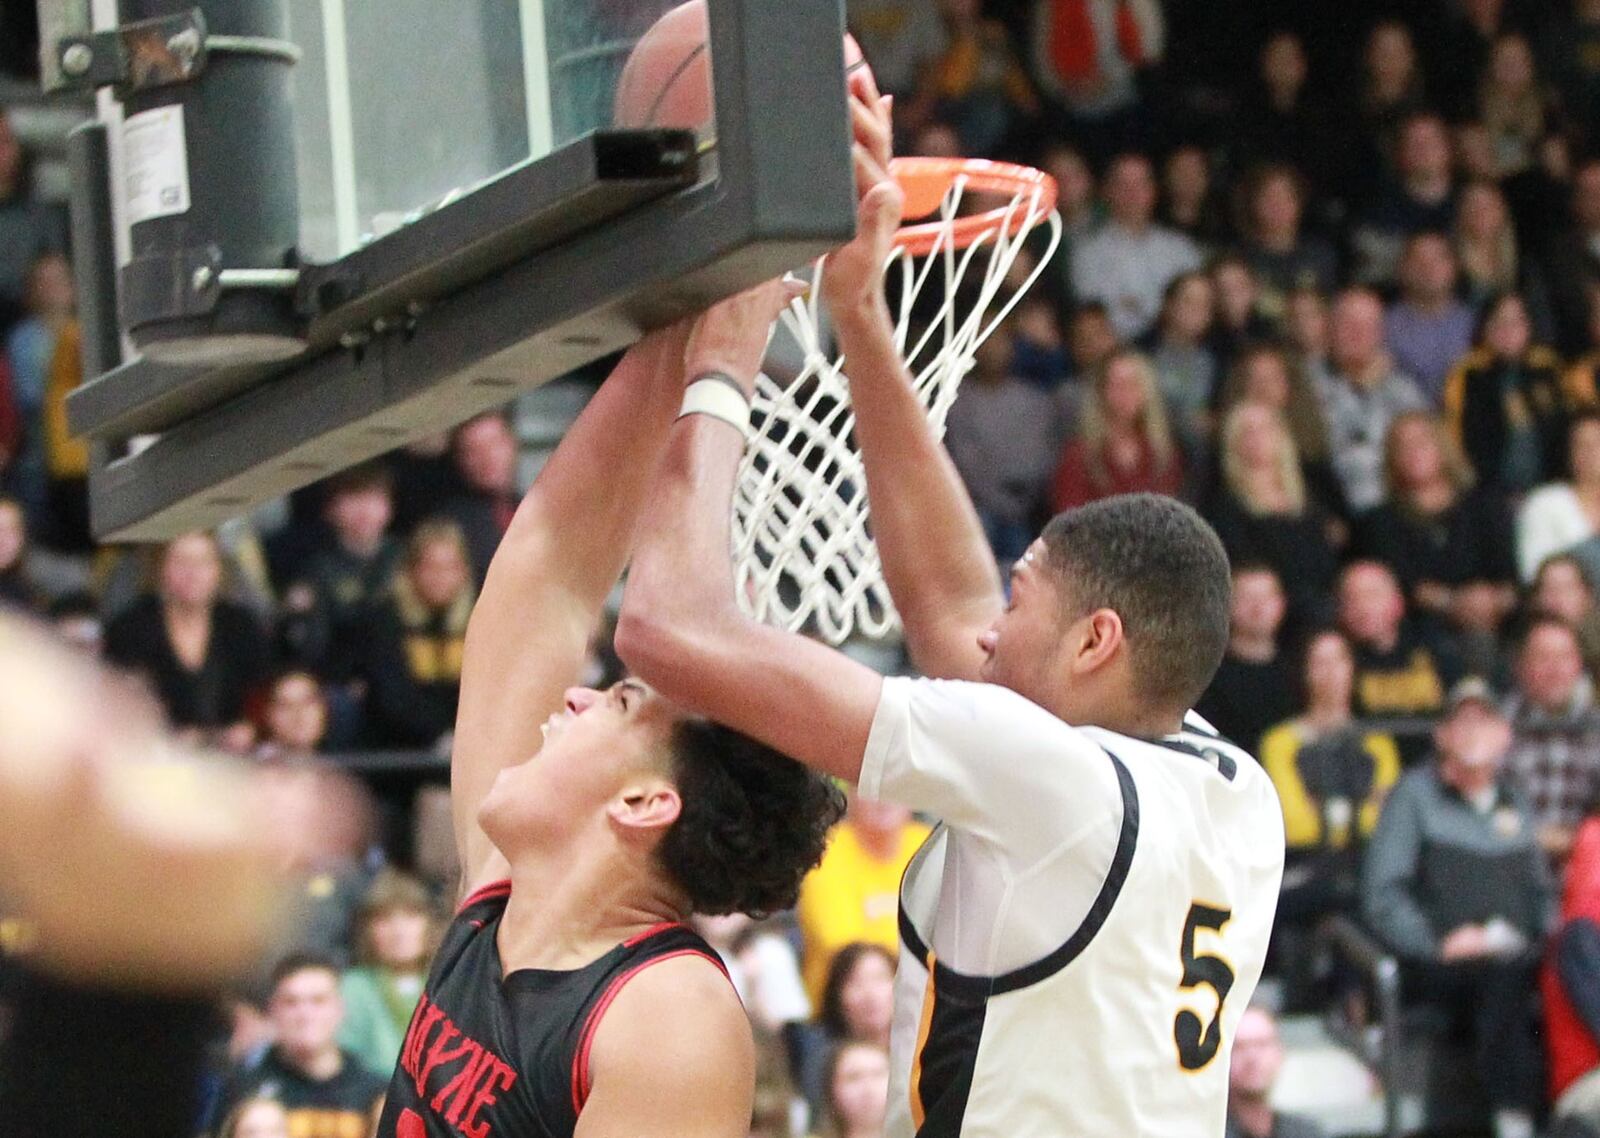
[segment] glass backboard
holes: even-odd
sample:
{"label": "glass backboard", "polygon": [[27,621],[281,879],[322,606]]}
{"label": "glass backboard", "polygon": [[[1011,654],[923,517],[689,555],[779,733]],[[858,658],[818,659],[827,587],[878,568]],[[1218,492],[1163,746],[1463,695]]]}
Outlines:
{"label": "glass backboard", "polygon": [[[289,36],[303,53],[293,77],[300,192],[302,252],[311,260],[329,260],[352,251],[444,201],[587,134],[614,125],[620,79],[633,47],[679,0],[306,0],[289,0]],[[714,114],[708,101],[699,122],[671,122],[710,133]],[[698,49],[691,39],[680,46],[685,60]]]}
{"label": "glass backboard", "polygon": [[[75,241],[93,312],[118,314],[85,334],[102,346],[93,377],[68,398],[71,428],[97,444],[90,480],[92,523],[102,539],[147,540],[214,525],[270,497],[454,423],[630,344],[642,334],[810,260],[850,236],[855,212],[838,0],[691,0],[199,0],[180,11],[131,0],[91,0],[93,25],[53,45],[66,84],[99,90],[100,121],[76,140]],[[158,78],[142,84],[112,70],[120,59]],[[40,0],[41,8],[63,12],[78,0]]]}

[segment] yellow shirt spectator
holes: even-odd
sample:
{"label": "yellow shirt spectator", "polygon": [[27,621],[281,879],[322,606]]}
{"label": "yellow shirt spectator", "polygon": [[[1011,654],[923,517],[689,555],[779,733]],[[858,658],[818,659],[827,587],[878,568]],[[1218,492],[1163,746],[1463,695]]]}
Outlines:
{"label": "yellow shirt spectator", "polygon": [[928,835],[929,828],[912,820],[905,808],[852,798],[849,817],[835,829],[820,864],[804,879],[796,911],[804,946],[803,977],[814,1008],[820,1004],[829,966],[837,951],[856,940],[883,945],[892,953],[898,953],[898,889],[906,865]]}
{"label": "yellow shirt spectator", "polygon": [[[1283,809],[1287,847],[1292,850],[1323,847],[1325,810],[1306,783],[1313,781],[1300,767],[1301,752],[1317,738],[1303,723],[1292,719],[1268,731],[1261,740],[1260,761],[1278,791]],[[1400,755],[1394,739],[1386,733],[1352,733],[1352,740],[1373,763],[1370,787],[1362,800],[1348,804],[1361,836],[1368,836],[1376,824],[1381,802],[1400,774]],[[1342,831],[1327,836],[1326,845],[1339,849],[1347,847],[1351,836],[1347,824]]]}

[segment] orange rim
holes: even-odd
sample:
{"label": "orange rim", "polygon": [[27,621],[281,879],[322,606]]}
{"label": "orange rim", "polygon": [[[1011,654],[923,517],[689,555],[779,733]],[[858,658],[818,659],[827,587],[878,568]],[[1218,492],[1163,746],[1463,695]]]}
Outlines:
{"label": "orange rim", "polygon": [[[900,228],[895,244],[911,256],[925,256],[939,246],[963,249],[1004,227],[1008,237],[1041,223],[1056,208],[1057,188],[1054,179],[1043,171],[1022,165],[980,159],[936,157],[903,157],[892,159],[890,170],[905,192],[904,216],[912,220]],[[936,215],[949,190],[961,179],[966,193],[1000,194],[1012,199],[1007,205],[952,219],[918,220]],[[1017,201],[1038,194],[1036,209],[1018,208]]]}

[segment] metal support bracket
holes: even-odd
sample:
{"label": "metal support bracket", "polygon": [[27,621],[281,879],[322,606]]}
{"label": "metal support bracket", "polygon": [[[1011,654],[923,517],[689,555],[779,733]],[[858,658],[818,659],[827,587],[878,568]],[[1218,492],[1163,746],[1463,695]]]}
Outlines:
{"label": "metal support bracket", "polygon": [[302,53],[294,43],[269,37],[208,35],[203,13],[197,8],[184,13],[128,23],[117,28],[85,35],[64,37],[56,44],[55,51],[63,88],[89,90],[110,86],[126,93],[193,81],[204,72],[210,54],[230,54],[262,57],[297,64]]}

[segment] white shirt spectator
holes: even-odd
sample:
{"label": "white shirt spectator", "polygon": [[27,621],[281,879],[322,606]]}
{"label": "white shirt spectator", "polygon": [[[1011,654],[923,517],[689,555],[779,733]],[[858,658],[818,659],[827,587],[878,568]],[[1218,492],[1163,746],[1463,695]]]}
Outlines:
{"label": "white shirt spectator", "polygon": [[1180,274],[1200,268],[1201,254],[1188,237],[1159,225],[1151,225],[1137,232],[1110,221],[1073,250],[1072,280],[1075,293],[1080,300],[1098,300],[1106,306],[1113,328],[1124,342],[1139,338],[1152,327],[1160,311],[1163,294],[1169,283]]}
{"label": "white shirt spectator", "polygon": [[1584,510],[1574,488],[1566,482],[1546,484],[1530,493],[1516,515],[1516,556],[1520,575],[1524,582],[1531,582],[1543,561],[1597,536],[1595,526]]}

